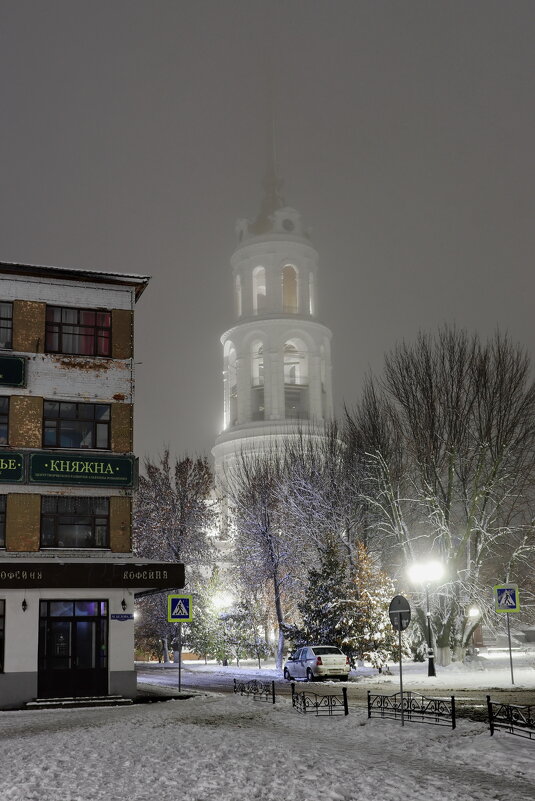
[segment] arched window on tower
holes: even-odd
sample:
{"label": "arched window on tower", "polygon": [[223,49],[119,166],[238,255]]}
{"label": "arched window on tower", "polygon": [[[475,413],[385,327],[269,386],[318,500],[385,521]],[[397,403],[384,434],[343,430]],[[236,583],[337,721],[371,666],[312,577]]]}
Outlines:
{"label": "arched window on tower", "polygon": [[251,349],[251,420],[265,420],[264,393],[264,364],[263,343],[259,340],[252,342]]}
{"label": "arched window on tower", "polygon": [[242,297],[241,278],[238,274],[235,279],[235,291],[236,307],[237,317],[241,317],[242,313]]}
{"label": "arched window on tower", "polygon": [[314,275],[311,271],[309,274],[309,311],[310,315],[315,315],[315,294]]}
{"label": "arched window on tower", "polygon": [[320,369],[321,391],[321,402],[322,416],[325,421],[327,414],[327,399],[326,376],[326,362],[325,349],[324,345],[321,345],[320,350]]}
{"label": "arched window on tower", "polygon": [[262,314],[266,307],[266,280],[264,267],[258,266],[253,271],[253,309],[255,314]]}
{"label": "arched window on tower", "polygon": [[226,357],[225,372],[226,383],[225,414],[225,428],[235,426],[238,420],[237,385],[237,376],[236,353],[233,345],[229,343],[228,353]]}
{"label": "arched window on tower", "polygon": [[308,372],[308,353],[305,343],[299,339],[291,339],[284,344],[284,361],[283,365],[284,375],[285,418],[296,419],[309,419]]}
{"label": "arched window on tower", "polygon": [[297,314],[298,310],[297,276],[297,271],[295,267],[291,265],[287,265],[283,268],[282,275],[283,313]]}

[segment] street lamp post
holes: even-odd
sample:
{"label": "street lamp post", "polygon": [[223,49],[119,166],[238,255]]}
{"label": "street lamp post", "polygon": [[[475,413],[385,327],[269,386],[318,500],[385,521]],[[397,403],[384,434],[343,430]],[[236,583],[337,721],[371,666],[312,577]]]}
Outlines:
{"label": "street lamp post", "polygon": [[426,601],[427,632],[428,648],[428,677],[435,677],[436,675],[433,646],[432,640],[431,619],[429,600],[429,584],[425,583]]}
{"label": "street lamp post", "polygon": [[427,634],[428,658],[428,677],[436,677],[432,634],[430,604],[429,601],[429,586],[431,581],[435,581],[441,578],[444,572],[443,565],[439,562],[431,562],[414,564],[409,569],[409,574],[410,578],[414,583],[423,584],[425,588],[426,604]]}

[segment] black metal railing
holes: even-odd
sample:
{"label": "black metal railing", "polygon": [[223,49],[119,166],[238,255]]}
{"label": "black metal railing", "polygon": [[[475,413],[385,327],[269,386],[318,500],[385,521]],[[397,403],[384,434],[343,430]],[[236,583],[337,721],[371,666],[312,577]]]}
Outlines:
{"label": "black metal railing", "polygon": [[349,711],[347,697],[347,688],[342,688],[342,696],[336,695],[319,695],[316,693],[303,691],[305,692],[295,692],[295,683],[291,682],[292,704],[293,708],[302,713],[311,713],[320,716],[348,715]]}
{"label": "black metal railing", "polygon": [[252,696],[253,700],[266,701],[270,701],[275,705],[275,681],[268,682],[260,681],[262,680],[239,681],[234,678],[234,693],[242,695]]}
{"label": "black metal railing", "polygon": [[512,705],[492,702],[490,696],[487,694],[487,703],[490,733],[492,737],[494,730],[498,728],[506,731],[511,734],[524,737],[531,739],[535,739],[535,707],[528,705]]}
{"label": "black metal railing", "polygon": [[429,698],[414,692],[403,692],[403,701],[400,693],[389,695],[372,695],[368,690],[368,718],[377,717],[392,719],[401,719],[403,713],[403,719],[412,722],[420,722],[438,725],[450,725],[453,730],[456,726],[455,697],[451,696],[450,700],[438,698]]}

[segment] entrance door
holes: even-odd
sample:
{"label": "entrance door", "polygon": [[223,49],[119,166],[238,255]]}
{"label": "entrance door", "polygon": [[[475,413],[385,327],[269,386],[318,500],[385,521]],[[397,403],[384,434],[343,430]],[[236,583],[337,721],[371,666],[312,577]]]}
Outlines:
{"label": "entrance door", "polygon": [[108,602],[103,600],[93,601],[60,600],[62,601],[40,601],[39,665],[38,680],[38,697],[69,697],[99,695],[105,695],[108,691],[108,661],[107,657],[108,623]]}

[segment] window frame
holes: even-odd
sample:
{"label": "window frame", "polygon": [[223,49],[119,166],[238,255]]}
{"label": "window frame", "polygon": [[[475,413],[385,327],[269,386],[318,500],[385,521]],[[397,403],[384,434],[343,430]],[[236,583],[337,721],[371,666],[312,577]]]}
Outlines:
{"label": "window frame", "polygon": [[[45,317],[45,353],[85,356],[100,358],[112,358],[112,313],[111,309],[61,306],[47,303]],[[68,336],[80,338],[92,336],[93,343],[91,352],[84,352],[80,349],[76,350],[65,350],[63,340]],[[76,323],[60,320],[49,320],[49,310],[59,310],[61,319],[64,312],[72,313],[76,311],[77,319]],[[81,313],[90,313],[95,315],[95,323],[91,325],[80,321]],[[98,325],[96,321],[99,314],[109,315],[109,326]],[[52,336],[57,336],[57,348],[49,346],[50,340]],[[107,335],[104,340],[107,344],[106,352],[99,346],[105,332]],[[79,330],[69,332],[63,331],[65,327]]]}
{"label": "window frame", "polygon": [[3,418],[5,417],[5,427],[6,431],[5,436],[5,440],[3,443],[0,435],[0,446],[9,445],[9,420],[10,400],[10,396],[0,395],[0,404],[2,404],[4,400],[6,401],[7,409],[4,413],[0,408],[0,432],[4,422]]}
{"label": "window frame", "polygon": [[5,622],[6,602],[5,598],[0,598],[0,673],[4,673],[5,642]]}
{"label": "window frame", "polygon": [[[40,522],[40,550],[54,549],[71,550],[110,550],[110,501],[109,496],[75,496],[41,495]],[[59,536],[61,520],[76,518],[90,519],[92,543],[83,545],[62,543]],[[100,502],[105,501],[107,505],[107,514],[93,510],[89,512],[85,511],[80,512],[70,509],[57,511],[62,502],[72,503],[74,501],[86,502],[91,500]],[[44,530],[46,521],[52,522],[54,544],[45,544],[44,537],[49,535]],[[97,526],[102,526],[105,520],[106,531],[105,536],[105,544],[97,543]],[[55,511],[44,510],[45,505],[55,500]],[[69,523],[63,522],[63,527]],[[75,521],[70,525],[76,525]]]}
{"label": "window frame", "polygon": [[6,545],[6,521],[7,499],[7,494],[3,493],[0,496],[0,549],[5,549]]}
{"label": "window frame", "polygon": [[[60,400],[44,399],[43,404],[42,435],[42,444],[43,448],[81,450],[91,450],[108,451],[111,447],[111,404],[107,403],[92,403]],[[86,422],[91,429],[91,436],[92,444],[88,446],[80,445],[61,445],[61,421],[65,423],[72,422]],[[107,430],[106,446],[100,446],[96,444],[98,427],[106,424]],[[51,423],[56,422],[55,435],[55,444],[51,444],[46,441],[46,423]],[[61,417],[61,406],[67,404],[76,406],[75,417]],[[108,420],[98,420],[95,415],[97,406],[106,406],[108,409]],[[59,408],[57,416],[47,415],[46,408],[46,404],[58,404]],[[89,407],[93,409],[93,417],[91,418],[80,416],[81,407]]]}
{"label": "window frame", "polygon": [[[0,303],[0,350],[13,350],[13,302],[2,300]],[[2,344],[2,340],[1,336],[4,329],[9,332],[8,344]],[[10,307],[10,317],[4,317],[2,313],[2,306],[6,305]],[[7,325],[3,324],[7,322]]]}

